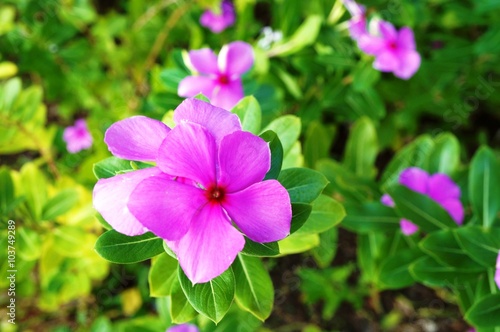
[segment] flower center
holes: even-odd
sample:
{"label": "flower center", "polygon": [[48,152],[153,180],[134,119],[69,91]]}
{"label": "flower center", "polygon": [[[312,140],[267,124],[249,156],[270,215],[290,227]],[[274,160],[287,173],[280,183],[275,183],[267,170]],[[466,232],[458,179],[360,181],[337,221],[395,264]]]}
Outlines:
{"label": "flower center", "polygon": [[207,197],[211,202],[215,202],[219,203],[223,201],[225,196],[225,193],[223,189],[222,188],[214,187],[208,190],[207,191]]}
{"label": "flower center", "polygon": [[393,42],[390,42],[388,46],[389,46],[390,49],[395,50],[397,49],[397,43],[395,41],[391,41]]}
{"label": "flower center", "polygon": [[218,83],[221,84],[225,85],[229,83],[229,79],[227,75],[223,74],[221,74],[218,78]]}

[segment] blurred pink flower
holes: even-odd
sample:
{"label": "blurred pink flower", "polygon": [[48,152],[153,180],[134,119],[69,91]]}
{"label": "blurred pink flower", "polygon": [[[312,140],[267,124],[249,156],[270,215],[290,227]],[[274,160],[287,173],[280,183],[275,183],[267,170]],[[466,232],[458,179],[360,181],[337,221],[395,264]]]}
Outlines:
{"label": "blurred pink flower", "polygon": [[[460,189],[448,175],[440,173],[430,175],[425,171],[416,167],[411,167],[402,171],[399,176],[399,183],[414,191],[428,196],[446,210],[451,217],[458,225],[462,225],[464,216],[464,209],[460,199]],[[403,219],[400,221],[402,232],[406,235],[412,234],[418,230],[418,226],[407,220]],[[388,194],[384,194],[381,199],[382,204],[392,207],[395,206],[393,199]]]}
{"label": "blurred pink flower", "polygon": [[215,54],[211,49],[205,48],[188,52],[191,64],[200,75],[186,77],[179,83],[178,90],[178,95],[182,97],[193,97],[200,93],[206,96],[214,106],[220,107],[230,111],[244,95],[242,82],[240,77],[252,67],[254,60],[253,48],[248,44],[240,41],[236,41],[222,47],[218,57]]}
{"label": "blurred pink flower", "polygon": [[404,27],[397,31],[391,23],[383,21],[378,21],[379,36],[375,36],[368,34],[362,35],[358,40],[358,45],[363,52],[375,56],[374,68],[383,72],[393,72],[394,75],[402,79],[408,79],[413,76],[420,66],[421,60],[420,56],[416,49],[413,31],[408,27]]}
{"label": "blurred pink flower", "polygon": [[220,13],[218,14],[210,10],[206,10],[200,17],[200,24],[215,33],[220,33],[228,27],[234,24],[235,20],[235,13],[233,4],[228,0],[223,0],[221,4]]}
{"label": "blurred pink flower", "polygon": [[197,326],[190,324],[181,324],[179,325],[173,326],[167,329],[166,332],[199,332],[199,330],[197,327]]}
{"label": "blurred pink flower", "polygon": [[495,274],[494,279],[498,288],[500,288],[500,250],[498,254],[495,269]]}
{"label": "blurred pink flower", "polygon": [[87,125],[84,119],[79,119],[75,121],[74,126],[70,126],[64,129],[63,138],[67,145],[67,150],[71,153],[76,153],[82,150],[87,149],[91,147],[93,142],[92,136],[88,130]]}
{"label": "blurred pink flower", "polygon": [[93,200],[95,208],[114,229],[126,235],[138,235],[149,231],[166,240],[167,244],[176,254],[182,269],[193,283],[207,282],[224,272],[232,263],[245,244],[244,235],[254,241],[262,243],[280,240],[290,233],[291,213],[290,198],[285,188],[276,180],[263,180],[270,167],[270,150],[268,144],[258,136],[241,130],[241,123],[236,115],[196,99],[187,99],[176,108],[174,115],[175,127],[171,129],[161,122],[141,116],[134,117],[117,122],[106,131],[105,141],[113,155],[128,160],[155,161],[157,166],[129,172],[105,179],[100,179],[94,187]]}
{"label": "blurred pink flower", "polygon": [[345,6],[350,13],[352,17],[348,22],[348,26],[351,38],[357,41],[361,36],[367,34],[367,31],[366,27],[367,23],[366,16],[366,10],[365,6],[359,4],[352,0],[343,0]]}

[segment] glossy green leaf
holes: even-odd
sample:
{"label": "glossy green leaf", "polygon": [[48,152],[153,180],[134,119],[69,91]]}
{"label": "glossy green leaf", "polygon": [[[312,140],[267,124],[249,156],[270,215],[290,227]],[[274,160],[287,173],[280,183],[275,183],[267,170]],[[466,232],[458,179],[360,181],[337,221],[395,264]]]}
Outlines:
{"label": "glossy green leaf", "polygon": [[324,125],[317,121],[312,121],[309,125],[306,132],[304,141],[303,150],[305,165],[310,168],[314,168],[318,160],[328,157],[333,138],[333,133],[327,129]]}
{"label": "glossy green leaf", "polygon": [[23,186],[24,195],[26,198],[26,202],[33,218],[33,219],[37,221],[41,219],[43,207],[44,207],[47,201],[47,181],[43,173],[32,163],[27,163],[21,168],[22,188]]}
{"label": "glossy green leaf", "polygon": [[359,233],[381,232],[392,231],[396,231],[400,229],[400,218],[396,213],[393,208],[388,207],[377,202],[368,202],[363,204],[356,204],[348,203],[344,204],[346,211],[346,216],[342,222],[342,226],[354,232]]}
{"label": "glossy green leaf", "polygon": [[232,266],[236,283],[235,299],[240,307],[250,312],[259,319],[263,321],[269,317],[273,306],[274,296],[274,288],[269,274],[259,258],[242,255],[238,255]]}
{"label": "glossy green leaf", "polygon": [[418,249],[406,249],[397,252],[383,260],[381,264],[380,271],[379,282],[384,289],[397,289],[407,287],[413,284],[415,281],[411,274],[410,275],[409,267],[414,261],[422,257],[423,255],[422,251]]}
{"label": "glossy green leaf", "polygon": [[279,246],[280,250],[280,256],[292,254],[301,253],[309,250],[313,248],[318,246],[320,243],[319,234],[304,234],[294,233],[282,240],[278,241]]}
{"label": "glossy green leaf", "polygon": [[291,150],[294,143],[296,142],[300,135],[301,129],[301,120],[296,116],[290,115],[286,115],[278,118],[272,121],[262,132],[269,130],[274,131],[278,136],[283,148],[284,156]]}
{"label": "glossy green leaf", "polygon": [[269,147],[271,152],[271,166],[264,179],[264,180],[271,179],[277,179],[280,173],[282,166],[284,154],[283,153],[283,148],[279,139],[276,133],[270,130],[264,132],[259,136],[264,140],[269,143]]}
{"label": "glossy green leaf", "polygon": [[312,210],[312,206],[310,204],[298,203],[292,203],[292,216],[290,233],[293,233],[300,229],[308,219],[310,215]]}
{"label": "glossy green leaf", "polygon": [[320,240],[320,245],[312,249],[312,253],[315,260],[319,267],[324,268],[329,267],[333,260],[337,251],[338,243],[338,229],[334,227],[329,229],[326,231],[319,234]]}
{"label": "glossy green leaf", "polygon": [[353,124],[347,143],[344,160],[344,165],[358,176],[372,178],[375,174],[374,162],[378,152],[378,148],[376,128],[371,120],[367,117],[362,117]]}
{"label": "glossy green leaf", "polygon": [[428,158],[428,166],[427,168],[430,174],[439,173],[444,173],[450,175],[454,174],[459,165],[460,159],[460,145],[457,138],[452,133],[445,133],[436,137],[434,141],[435,145]]}
{"label": "glossy green leaf", "polygon": [[238,103],[232,110],[239,118],[241,122],[243,130],[251,132],[257,135],[260,131],[262,114],[260,106],[254,96],[246,96],[238,102]]}
{"label": "glossy green leaf", "polygon": [[153,260],[149,273],[148,277],[150,294],[151,297],[161,297],[170,295],[173,282],[177,280],[177,276],[178,274],[177,269],[178,265],[178,261],[165,253],[166,254],[160,254],[157,258]]}
{"label": "glossy green leaf", "polygon": [[484,297],[477,302],[467,311],[465,315],[465,319],[476,327],[481,328],[497,327],[500,326],[500,293],[495,294],[491,294]]}
{"label": "glossy green leaf", "polygon": [[235,278],[231,267],[219,276],[205,283],[197,284],[193,284],[184,273],[180,267],[179,270],[178,277],[185,295],[189,302],[195,309],[195,310],[211,319],[214,323],[218,323],[224,316],[229,309],[233,300],[235,293]]}
{"label": "glossy green leaf", "polygon": [[420,241],[419,246],[423,251],[441,263],[447,265],[458,268],[482,270],[482,268],[476,261],[472,260],[460,246],[456,239],[453,230],[441,230],[430,234]]}
{"label": "glossy green leaf", "polygon": [[299,27],[291,37],[282,44],[278,44],[270,49],[268,53],[271,56],[286,56],[295,53],[299,51],[308,45],[312,44],[315,40],[320,30],[321,24],[323,20],[321,16],[317,15],[310,15],[306,19]]}
{"label": "glossy green leaf", "polygon": [[428,286],[450,287],[457,282],[460,283],[470,281],[476,279],[478,275],[478,271],[473,269],[461,269],[444,265],[428,256],[419,259],[410,265],[410,272],[415,279],[415,280]]}
{"label": "glossy green leaf", "polygon": [[280,250],[277,242],[259,243],[253,241],[245,237],[245,245],[241,253],[245,255],[261,257],[269,257],[276,256],[280,254]]}
{"label": "glossy green leaf", "polygon": [[65,189],[57,193],[57,195],[53,197],[44,205],[42,213],[42,220],[53,220],[57,217],[65,213],[71,209],[79,200],[78,193],[75,189]]}
{"label": "glossy green leaf", "polygon": [[423,230],[427,232],[430,232],[441,229],[454,228],[458,227],[458,226],[447,212],[436,202],[427,196],[413,191],[402,185],[396,185],[388,191],[390,195],[393,199],[396,205],[396,209],[402,217],[411,221],[417,225]]}
{"label": "glossy green leaf", "polygon": [[16,247],[18,250],[19,257],[23,260],[29,261],[33,261],[39,259],[41,254],[42,248],[42,238],[38,232],[29,228],[25,227],[17,228],[16,237]]}
{"label": "glossy green leaf", "polygon": [[324,195],[320,195],[312,202],[312,210],[309,217],[302,227],[298,231],[299,234],[316,233],[321,233],[331,228],[340,223],[345,216],[346,215],[344,207],[337,201],[331,197]]}
{"label": "glossy green leaf", "polygon": [[172,279],[171,292],[171,299],[170,314],[173,323],[180,324],[185,323],[193,319],[197,316],[197,312],[188,300],[180,283],[177,272],[182,270],[179,266],[176,270],[176,278]]}
{"label": "glossy green leaf", "polygon": [[141,262],[164,252],[162,239],[149,232],[138,236],[127,236],[112,230],[110,230],[102,234],[98,239],[95,245],[95,249],[100,256],[111,262],[123,264]]}
{"label": "glossy green leaf", "polygon": [[493,228],[487,229],[477,226],[465,226],[454,230],[456,238],[461,247],[468,256],[485,267],[489,268],[495,265],[496,260],[500,249],[500,228]]}
{"label": "glossy green leaf", "polygon": [[497,212],[500,210],[500,164],[492,150],[487,147],[481,147],[472,159],[469,176],[469,195],[473,211],[482,221],[484,227],[491,227],[496,217]]}
{"label": "glossy green leaf", "polygon": [[291,202],[296,203],[310,203],[318,197],[327,184],[328,182],[322,174],[313,170],[302,168],[289,168],[291,169],[286,169],[281,172],[278,178],[279,182],[286,188],[290,196]]}
{"label": "glossy green leaf", "polygon": [[93,172],[97,179],[105,178],[109,178],[115,176],[120,172],[126,170],[133,170],[132,165],[131,167],[130,161],[125,160],[114,157],[109,157],[93,165]]}

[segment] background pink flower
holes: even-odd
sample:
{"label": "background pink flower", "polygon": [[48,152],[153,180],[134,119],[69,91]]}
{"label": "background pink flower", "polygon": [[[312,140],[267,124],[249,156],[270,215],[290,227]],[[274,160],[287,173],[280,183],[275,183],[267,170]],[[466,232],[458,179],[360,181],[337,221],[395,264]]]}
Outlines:
{"label": "background pink flower", "polygon": [[343,0],[345,6],[351,15],[352,17],[348,22],[348,26],[350,34],[352,39],[357,40],[363,35],[367,34],[367,30],[366,25],[367,25],[366,14],[366,10],[365,6],[359,4],[352,0]]}
{"label": "background pink flower", "polygon": [[200,93],[208,97],[211,103],[216,106],[229,110],[233,108],[239,100],[244,97],[243,87],[242,82],[240,77],[252,67],[254,60],[254,56],[252,48],[249,44],[239,41],[223,46],[217,58],[213,51],[207,48],[188,52],[191,64],[200,75],[186,77],[179,83],[178,90],[179,97],[193,97]]}
{"label": "background pink flower", "polygon": [[71,153],[76,153],[82,150],[87,149],[91,147],[93,142],[92,136],[88,130],[86,122],[84,119],[76,120],[74,126],[70,126],[64,129],[63,138],[67,145],[67,150]]}
{"label": "background pink flower", "polygon": [[199,332],[199,330],[196,325],[190,324],[182,324],[174,326],[173,326],[167,329],[166,332]]}
{"label": "background pink flower", "polygon": [[228,27],[234,24],[235,20],[235,13],[233,4],[228,0],[224,0],[221,4],[220,13],[215,13],[211,10],[207,10],[201,15],[200,20],[200,24],[205,27],[209,28],[212,32],[216,33],[220,33]]}

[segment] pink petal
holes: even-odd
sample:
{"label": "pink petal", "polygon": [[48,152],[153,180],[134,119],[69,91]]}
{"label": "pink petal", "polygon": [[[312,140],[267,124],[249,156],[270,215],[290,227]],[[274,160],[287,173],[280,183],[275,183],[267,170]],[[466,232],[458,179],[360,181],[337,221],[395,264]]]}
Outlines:
{"label": "pink petal", "polygon": [[406,169],[400,173],[399,178],[399,183],[407,187],[412,190],[422,194],[427,194],[428,190],[428,185],[429,177],[428,173],[423,170],[416,167],[412,167]]}
{"label": "pink petal", "polygon": [[270,242],[280,240],[284,238],[290,233],[290,229],[292,213],[290,199],[287,191],[277,180],[268,180],[266,181],[257,183],[241,191],[228,194],[222,204],[226,211],[242,232],[252,240],[258,242]]}
{"label": "pink petal", "polygon": [[434,200],[439,203],[443,203],[449,199],[459,199],[461,194],[460,189],[449,176],[445,174],[438,173],[429,177],[428,182],[428,193],[430,197]]}
{"label": "pink petal", "polygon": [[462,225],[464,217],[464,209],[462,204],[460,200],[458,199],[450,199],[446,201],[439,204],[445,209],[458,225]]}
{"label": "pink petal", "polygon": [[366,24],[366,20],[364,16],[360,16],[358,17],[354,17],[350,20],[348,22],[348,27],[351,37],[355,40],[356,40],[360,39],[363,35],[367,34]]}
{"label": "pink petal", "polygon": [[401,219],[400,222],[400,227],[403,234],[409,236],[413,234],[418,231],[419,227],[410,221],[405,219]]}
{"label": "pink petal", "polygon": [[351,15],[352,16],[356,16],[363,15],[365,12],[366,11],[365,6],[359,4],[352,0],[343,0],[344,5]]}
{"label": "pink petal", "polygon": [[495,273],[494,280],[498,288],[500,288],[500,268],[497,268],[495,271]]}
{"label": "pink petal", "polygon": [[207,202],[204,191],[198,188],[172,180],[168,175],[161,174],[141,181],[131,193],[127,206],[134,217],[143,225],[159,237],[169,240],[177,240],[186,234],[190,226],[193,217],[201,206]]}
{"label": "pink petal", "polygon": [[178,95],[181,97],[193,97],[201,93],[208,97],[212,95],[213,91],[216,86],[216,82],[211,78],[204,76],[188,76],[181,80],[178,86]]}
{"label": "pink petal", "polygon": [[237,79],[226,84],[218,85],[216,89],[214,89],[213,93],[210,99],[213,105],[222,108],[226,110],[231,110],[244,96],[242,84],[241,79]]}
{"label": "pink petal", "polygon": [[217,57],[215,53],[211,49],[207,48],[202,48],[204,49],[194,50],[189,52],[189,57],[190,61],[193,66],[199,73],[208,74],[218,74],[218,70]]}
{"label": "pink petal", "polygon": [[385,50],[386,42],[384,39],[366,34],[364,34],[359,37],[358,42],[358,47],[365,53],[372,55],[376,55]]}
{"label": "pink petal", "polygon": [[219,174],[218,185],[223,188],[229,193],[244,189],[253,184],[263,180],[267,172],[270,168],[270,150],[268,144],[261,138],[248,132],[236,131],[224,137],[221,142],[219,150]]}
{"label": "pink petal", "polygon": [[114,229],[119,232],[130,236],[139,235],[144,233],[148,230],[132,215],[127,206],[130,195],[140,182],[148,178],[161,174],[161,171],[156,167],[140,170],[117,175],[113,177],[105,179],[100,179],[96,184],[93,191],[93,203],[95,208]]}
{"label": "pink petal", "polygon": [[413,31],[408,27],[404,27],[400,29],[398,36],[398,47],[409,50],[415,50],[416,47],[415,42]]}
{"label": "pink petal", "polygon": [[378,26],[380,30],[382,37],[387,41],[396,41],[398,37],[398,35],[397,31],[391,23],[384,21],[380,21]]}
{"label": "pink petal", "polygon": [[248,43],[237,41],[223,46],[219,54],[218,61],[218,65],[221,73],[225,73],[229,76],[239,76],[248,71],[252,67],[254,60],[254,55],[252,47]]}
{"label": "pink petal", "polygon": [[376,59],[373,65],[374,68],[380,71],[386,72],[390,72],[396,70],[400,65],[400,61],[395,52],[389,50],[379,53],[376,57]]}
{"label": "pink petal", "polygon": [[235,131],[242,129],[238,116],[226,110],[214,106],[198,99],[185,99],[176,109],[174,115],[174,121],[178,124],[186,122],[190,122],[199,124],[208,129],[215,138],[218,144],[224,136],[225,136]]}
{"label": "pink petal", "polygon": [[243,237],[240,232],[232,226],[227,216],[219,204],[206,204],[194,218],[190,228],[186,235],[176,242],[167,242],[169,246],[177,255],[180,265],[188,278],[194,283],[204,283],[218,276],[228,269],[237,255],[243,248],[245,242]]}
{"label": "pink petal", "polygon": [[200,24],[208,28],[215,33],[219,33],[228,27],[234,24],[235,20],[235,15],[233,5],[228,1],[223,1],[222,6],[221,13],[219,16],[210,10],[205,11],[200,18]]}
{"label": "pink petal", "polygon": [[199,332],[198,328],[194,325],[190,324],[180,324],[182,325],[173,326],[167,329],[166,332]]}
{"label": "pink petal", "polygon": [[402,79],[408,79],[413,76],[420,67],[421,59],[419,53],[415,51],[409,51],[405,52],[401,52],[400,59],[399,67],[394,71],[394,75]]}
{"label": "pink petal", "polygon": [[395,205],[395,204],[392,198],[389,194],[384,194],[381,198],[381,203],[385,205],[390,207],[394,207]]}
{"label": "pink petal", "polygon": [[143,116],[135,116],[117,122],[111,125],[106,132],[104,140],[112,154],[122,159],[142,161],[155,161],[160,146],[170,129],[166,125],[159,121]]}
{"label": "pink petal", "polygon": [[165,139],[159,150],[157,165],[165,173],[193,180],[207,188],[216,183],[216,144],[214,139],[207,129],[195,123],[181,123],[174,128]]}

